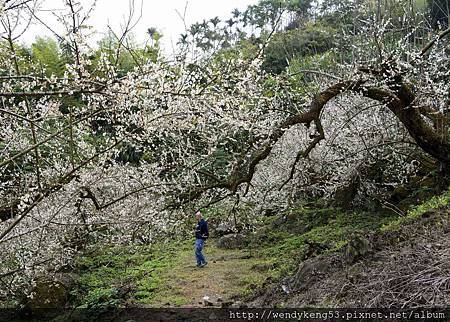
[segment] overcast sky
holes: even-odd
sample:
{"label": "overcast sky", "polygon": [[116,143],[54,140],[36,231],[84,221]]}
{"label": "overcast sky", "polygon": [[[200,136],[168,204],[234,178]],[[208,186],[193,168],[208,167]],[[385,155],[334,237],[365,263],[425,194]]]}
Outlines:
{"label": "overcast sky", "polygon": [[[178,35],[184,31],[183,21],[176,12],[183,14],[186,6],[186,23],[189,24],[218,16],[221,18],[228,18],[234,8],[243,9],[249,5],[257,3],[257,0],[147,0],[136,0],[137,11],[136,18],[140,13],[141,1],[142,1],[142,17],[139,23],[134,30],[134,34],[139,42],[144,42],[146,35],[146,30],[150,27],[156,27],[163,35],[162,44],[166,52],[172,52],[172,43],[175,45],[178,39]],[[88,24],[92,26],[97,31],[101,33],[106,31],[108,24],[112,26],[115,31],[120,32],[120,27],[129,11],[129,0],[98,0],[94,11]],[[53,13],[57,12],[64,8],[63,3],[64,0],[41,0],[40,10],[37,15],[49,25],[53,27],[58,25]],[[31,43],[36,36],[51,35],[51,33],[44,27],[37,25],[32,25],[21,39],[27,43]],[[80,0],[84,8],[89,8],[94,0]],[[101,39],[101,34],[97,34],[96,40]],[[56,27],[57,32],[61,30]]]}

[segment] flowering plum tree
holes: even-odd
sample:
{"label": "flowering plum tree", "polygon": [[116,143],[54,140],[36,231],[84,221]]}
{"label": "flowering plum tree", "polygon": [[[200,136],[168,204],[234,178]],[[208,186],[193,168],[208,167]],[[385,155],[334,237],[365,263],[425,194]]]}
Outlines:
{"label": "flowering plum tree", "polygon": [[[422,48],[410,48],[408,37],[399,39],[394,49],[353,53],[364,55],[366,61],[353,60],[337,66],[333,74],[318,70],[304,70],[297,73],[308,76],[308,83],[299,85],[294,74],[269,75],[261,69],[264,46],[258,48],[251,58],[218,53],[211,58],[192,60],[148,56],[125,41],[134,19],[132,13],[122,35],[118,35],[114,54],[101,52],[97,57],[89,46],[89,28],[84,27],[91,11],[84,11],[78,1],[66,0],[67,10],[58,18],[65,28],[64,34],[54,33],[62,51],[57,53],[65,63],[61,75],[49,74],[17,40],[29,21],[37,20],[33,1],[8,1],[0,7],[2,30],[0,70],[0,174],[0,240],[1,254],[0,279],[5,282],[1,297],[17,293],[17,285],[31,285],[36,275],[43,271],[55,271],[68,263],[74,254],[88,243],[104,240],[117,242],[134,241],[147,242],[156,237],[181,231],[185,212],[219,203],[229,204],[236,197],[257,209],[262,204],[283,204],[297,192],[308,191],[315,195],[330,195],[347,176],[381,160],[388,164],[389,177],[398,182],[414,170],[413,158],[407,155],[414,145],[440,163],[444,171],[449,167],[449,45],[444,40],[450,30],[431,35]],[[117,59],[125,51],[135,62],[134,68],[125,73],[119,73]],[[366,33],[376,35],[378,44],[382,43],[388,22],[368,25]],[[365,39],[355,40],[355,46],[364,46]],[[377,189],[368,182],[365,187],[373,192]]]}

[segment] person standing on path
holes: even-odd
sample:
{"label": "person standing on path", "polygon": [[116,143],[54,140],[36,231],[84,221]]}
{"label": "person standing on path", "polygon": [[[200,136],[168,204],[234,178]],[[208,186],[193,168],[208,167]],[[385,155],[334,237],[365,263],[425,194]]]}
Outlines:
{"label": "person standing on path", "polygon": [[195,215],[198,222],[195,231],[195,239],[196,237],[195,246],[195,254],[197,262],[197,267],[203,267],[207,265],[207,261],[202,252],[204,245],[205,241],[209,236],[208,228],[207,223],[202,217],[202,215],[199,210]]}

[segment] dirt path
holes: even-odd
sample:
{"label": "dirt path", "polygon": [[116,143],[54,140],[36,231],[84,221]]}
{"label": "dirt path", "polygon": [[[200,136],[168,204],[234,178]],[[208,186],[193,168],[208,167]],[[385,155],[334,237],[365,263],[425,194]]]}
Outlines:
{"label": "dirt path", "polygon": [[219,306],[224,302],[228,302],[234,297],[247,294],[259,284],[263,282],[267,274],[259,269],[264,261],[258,258],[252,257],[248,251],[242,250],[227,250],[219,249],[210,241],[203,250],[208,262],[207,267],[197,269],[193,250],[184,250],[180,252],[174,266],[167,270],[161,278],[165,280],[163,289],[156,290],[156,295],[149,305],[156,307],[204,307],[203,297],[209,297],[214,306]]}

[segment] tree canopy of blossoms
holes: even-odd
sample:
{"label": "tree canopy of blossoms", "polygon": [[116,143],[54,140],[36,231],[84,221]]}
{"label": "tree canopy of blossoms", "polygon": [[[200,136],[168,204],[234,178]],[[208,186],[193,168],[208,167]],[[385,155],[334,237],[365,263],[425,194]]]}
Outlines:
{"label": "tree canopy of blossoms", "polygon": [[[449,121],[449,59],[448,30],[429,35],[421,47],[410,48],[408,37],[400,39],[394,49],[385,48],[369,53],[357,50],[368,44],[355,42],[355,58],[349,62],[336,64],[336,72],[305,70],[299,73],[309,81],[300,84],[298,75],[271,75],[262,70],[263,44],[251,56],[219,54],[207,58],[183,59],[146,56],[126,43],[126,31],[118,36],[113,52],[94,55],[88,41],[90,31],[85,26],[89,14],[76,1],[66,0],[67,11],[58,18],[65,28],[64,34],[59,35],[63,68],[60,74],[51,73],[35,62],[17,42],[28,21],[35,21],[32,1],[8,1],[0,3],[0,18],[3,25],[0,58],[0,174],[0,249],[0,279],[5,280],[2,297],[15,292],[17,285],[29,285],[36,275],[44,271],[55,271],[69,263],[73,255],[89,242],[145,242],[181,231],[187,212],[219,205],[230,208],[238,202],[247,206],[256,214],[266,207],[287,205],[300,196],[331,196],[343,182],[383,161],[385,185],[402,183],[417,167],[410,151],[422,151],[447,170],[450,162]],[[382,43],[389,21],[377,24],[367,23],[365,33]],[[125,73],[120,70],[117,59],[127,52],[135,67]],[[363,185],[367,196],[372,196],[384,188],[368,179]]]}

